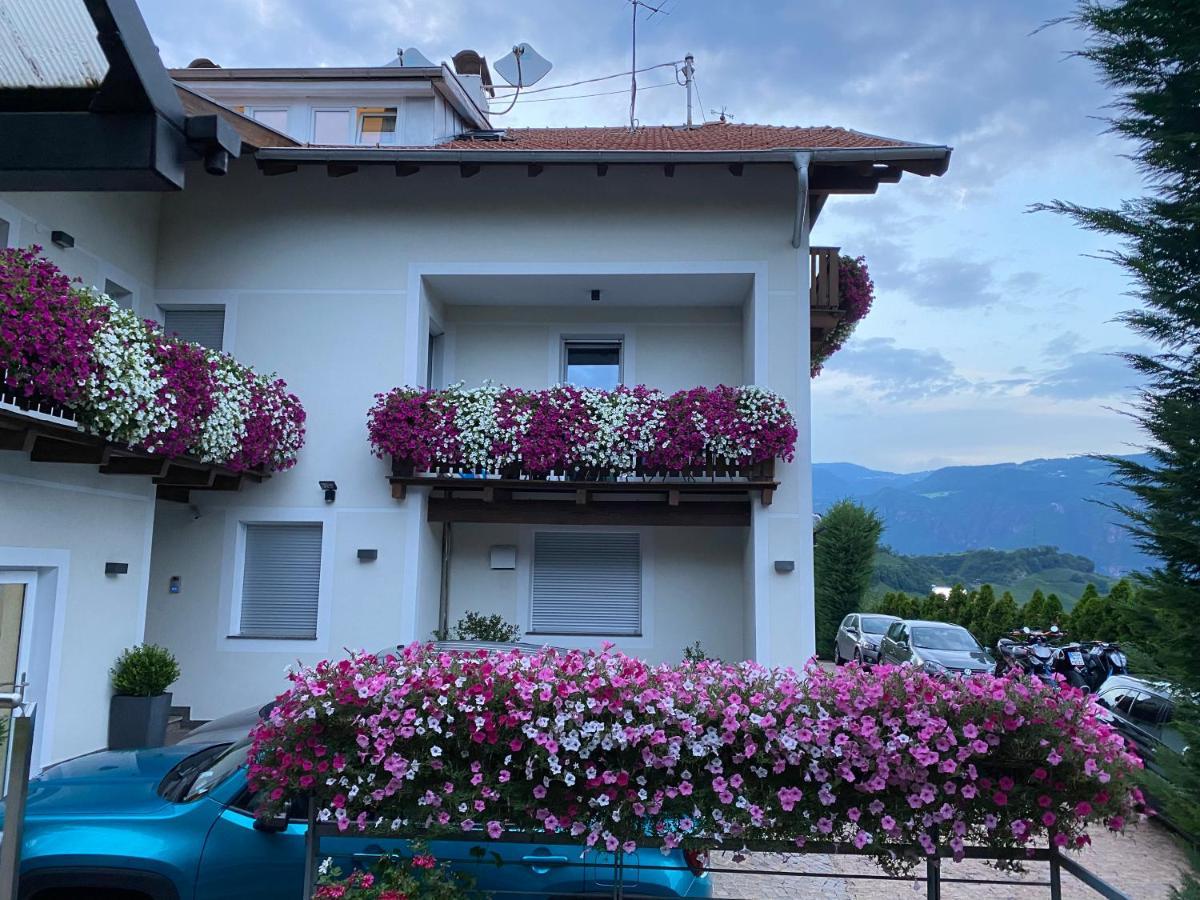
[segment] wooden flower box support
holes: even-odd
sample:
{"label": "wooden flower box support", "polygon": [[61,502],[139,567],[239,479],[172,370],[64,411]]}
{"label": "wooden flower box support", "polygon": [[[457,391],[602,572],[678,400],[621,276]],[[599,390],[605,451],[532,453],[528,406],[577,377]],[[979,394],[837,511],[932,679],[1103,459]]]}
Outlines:
{"label": "wooden flower box support", "polygon": [[620,475],[604,472],[575,470],[533,474],[511,466],[491,473],[470,468],[439,465],[427,471],[419,470],[411,460],[393,459],[390,480],[392,497],[404,501],[411,486],[432,488],[429,510],[430,521],[531,522],[546,524],[622,524],[749,525],[751,499],[756,493],[762,505],[770,505],[776,487],[774,460],[740,466],[717,460],[680,472],[640,467],[633,473]]}

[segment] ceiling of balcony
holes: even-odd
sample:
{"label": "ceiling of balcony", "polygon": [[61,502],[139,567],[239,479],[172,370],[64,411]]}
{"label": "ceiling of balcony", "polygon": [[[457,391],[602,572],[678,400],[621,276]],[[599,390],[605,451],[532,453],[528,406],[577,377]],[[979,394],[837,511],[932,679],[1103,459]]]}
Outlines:
{"label": "ceiling of balcony", "polygon": [[[743,273],[730,274],[699,274],[489,275],[425,275],[426,291],[444,304],[482,306],[575,306],[597,308],[612,306],[629,307],[634,306],[741,307],[749,295],[754,277]],[[599,302],[592,300],[592,290],[601,290]]]}

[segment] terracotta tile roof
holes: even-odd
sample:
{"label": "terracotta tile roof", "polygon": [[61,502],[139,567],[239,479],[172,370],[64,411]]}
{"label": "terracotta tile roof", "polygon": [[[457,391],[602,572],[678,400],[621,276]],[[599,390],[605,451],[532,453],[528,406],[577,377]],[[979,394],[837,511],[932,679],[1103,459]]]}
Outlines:
{"label": "terracotta tile roof", "polygon": [[518,128],[504,130],[501,140],[484,140],[461,137],[439,145],[435,149],[458,150],[569,150],[592,151],[756,151],[787,149],[832,149],[885,148],[922,146],[913,142],[877,136],[833,126],[802,127],[743,124],[710,123],[689,130],[675,126],[646,126],[632,132],[623,127]]}

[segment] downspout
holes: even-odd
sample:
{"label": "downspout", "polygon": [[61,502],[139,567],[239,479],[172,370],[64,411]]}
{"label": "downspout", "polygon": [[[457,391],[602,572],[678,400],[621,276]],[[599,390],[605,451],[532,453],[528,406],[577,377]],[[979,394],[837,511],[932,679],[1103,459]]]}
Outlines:
{"label": "downspout", "polygon": [[451,541],[451,522],[444,522],[442,527],[440,584],[437,631],[435,636],[440,640],[449,640],[448,624],[450,575]]}
{"label": "downspout", "polygon": [[792,160],[797,176],[797,187],[798,193],[796,205],[792,243],[793,248],[800,249],[803,244],[803,236],[808,213],[809,191],[809,168],[812,158],[812,152],[796,152],[793,156]]}

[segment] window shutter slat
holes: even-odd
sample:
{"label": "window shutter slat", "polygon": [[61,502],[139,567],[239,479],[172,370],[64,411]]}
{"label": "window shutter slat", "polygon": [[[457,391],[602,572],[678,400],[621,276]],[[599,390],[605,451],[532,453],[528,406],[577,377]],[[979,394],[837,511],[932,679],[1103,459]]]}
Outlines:
{"label": "window shutter slat", "polygon": [[535,537],[531,605],[531,629],[533,633],[564,634],[640,635],[642,618],[640,535],[613,533],[537,533]]}
{"label": "window shutter slat", "polygon": [[284,524],[247,524],[239,635],[246,637],[316,639],[322,542],[322,526],[318,523],[288,523]]}
{"label": "window shutter slat", "polygon": [[219,350],[223,349],[223,334],[225,313],[224,308],[204,308],[192,309],[179,308],[163,310],[163,329],[168,336],[174,334],[183,340],[193,342],[211,349]]}

